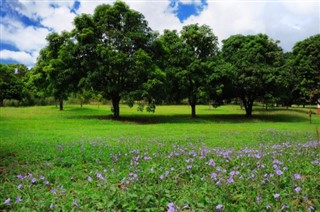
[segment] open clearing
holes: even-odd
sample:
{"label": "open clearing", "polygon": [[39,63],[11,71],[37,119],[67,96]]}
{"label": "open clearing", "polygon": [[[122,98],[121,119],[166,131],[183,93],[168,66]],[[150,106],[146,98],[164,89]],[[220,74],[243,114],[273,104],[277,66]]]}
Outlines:
{"label": "open clearing", "polygon": [[82,108],[75,106],[65,106],[65,111],[60,112],[54,106],[17,108],[1,108],[0,131],[1,137],[0,152],[1,159],[0,166],[0,210],[56,210],[145,211],[162,211],[174,208],[179,211],[218,210],[234,211],[247,210],[253,211],[284,210],[294,211],[319,210],[320,150],[316,130],[320,125],[320,115],[313,115],[311,125],[307,116],[308,109],[296,108],[285,109],[279,108],[266,111],[262,108],[255,107],[253,118],[244,117],[244,111],[237,106],[227,106],[211,109],[207,106],[197,106],[198,119],[190,119],[190,106],[158,106],[155,114],[137,112],[136,107],[130,109],[126,105],[121,106],[121,119],[117,121],[111,119],[110,106],[86,106]]}

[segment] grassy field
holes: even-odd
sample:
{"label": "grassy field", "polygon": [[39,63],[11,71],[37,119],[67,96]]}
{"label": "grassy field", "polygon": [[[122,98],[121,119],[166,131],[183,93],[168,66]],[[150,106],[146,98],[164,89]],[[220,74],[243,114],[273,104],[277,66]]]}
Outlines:
{"label": "grassy field", "polygon": [[285,209],[292,211],[319,210],[320,189],[319,185],[320,159],[316,130],[320,125],[320,115],[313,115],[311,125],[306,109],[296,107],[288,110],[281,108],[266,111],[262,108],[256,107],[252,118],[244,118],[244,111],[237,106],[225,106],[213,109],[206,106],[197,106],[198,119],[190,118],[190,106],[158,106],[154,114],[137,112],[136,107],[121,106],[121,120],[117,121],[111,119],[110,106],[87,105],[82,108],[74,105],[65,107],[65,111],[58,111],[54,106],[17,108],[0,108],[0,133],[1,137],[0,150],[0,210],[43,210],[84,211],[92,210],[109,211],[163,211],[173,209],[180,211],[216,210],[237,211],[243,210],[266,211],[275,211]]}

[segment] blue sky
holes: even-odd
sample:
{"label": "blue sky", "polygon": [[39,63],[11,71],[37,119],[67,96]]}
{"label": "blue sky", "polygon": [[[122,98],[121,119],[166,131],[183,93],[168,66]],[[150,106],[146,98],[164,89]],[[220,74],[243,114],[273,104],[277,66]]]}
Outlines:
{"label": "blue sky", "polygon": [[[290,51],[295,43],[313,35],[320,33],[320,0],[293,0],[289,1],[279,0],[266,1],[260,0],[145,0],[127,0],[125,1],[131,8],[143,13],[151,28],[161,33],[164,29],[175,29],[179,31],[184,25],[196,23],[209,25],[218,37],[220,42],[225,39],[234,34],[251,34],[264,33],[269,35],[272,39],[280,41],[280,46],[286,51]],[[22,63],[31,68],[34,64],[39,52],[46,44],[45,38],[51,31],[60,32],[64,30],[71,30],[73,27],[72,22],[75,16],[82,13],[93,13],[95,7],[102,3],[113,3],[113,0],[88,0],[84,1],[78,0],[48,0],[44,1],[36,0],[1,0],[0,15],[0,63]]]}

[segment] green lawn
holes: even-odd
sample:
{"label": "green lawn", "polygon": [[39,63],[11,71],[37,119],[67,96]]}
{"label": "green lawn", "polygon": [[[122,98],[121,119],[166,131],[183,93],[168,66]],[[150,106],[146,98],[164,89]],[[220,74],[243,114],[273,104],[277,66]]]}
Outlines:
{"label": "green lawn", "polygon": [[[258,211],[270,210],[277,211],[284,207],[288,207],[294,211],[303,211],[309,209],[319,209],[319,174],[320,154],[317,139],[316,129],[320,126],[320,115],[313,115],[311,125],[306,109],[295,107],[288,110],[281,108],[266,111],[262,108],[256,106],[252,117],[247,118],[239,107],[231,105],[214,108],[207,106],[197,106],[198,119],[190,118],[190,106],[158,106],[154,114],[137,112],[137,107],[129,108],[125,105],[121,106],[121,120],[117,121],[111,119],[110,106],[85,105],[82,109],[76,105],[67,105],[64,111],[58,111],[54,106],[13,108],[0,108],[0,173],[0,210],[57,210],[68,211],[72,210],[129,211],[145,210],[154,211],[163,211],[168,209],[167,205],[173,202],[175,209],[182,209],[213,211],[220,205],[227,211],[253,210]],[[216,165],[212,166],[211,159]],[[281,197],[274,197],[278,193]]]}
{"label": "green lawn", "polygon": [[194,119],[190,118],[190,107],[186,106],[157,106],[156,113],[152,114],[145,112],[137,112],[136,107],[130,108],[125,105],[121,105],[121,121],[115,121],[111,119],[110,106],[90,106],[86,105],[83,109],[78,106],[66,106],[64,111],[58,111],[54,106],[42,107],[10,108],[1,108],[1,119],[0,123],[1,145],[11,145],[12,142],[19,142],[22,146],[25,141],[46,141],[62,140],[66,141],[79,139],[84,136],[92,139],[97,138],[108,138],[131,137],[133,136],[144,139],[149,139],[163,137],[165,140],[172,137],[180,138],[191,137],[203,137],[208,145],[225,145],[230,146],[229,142],[237,142],[241,141],[245,144],[253,144],[262,140],[260,132],[276,131],[281,133],[296,134],[303,136],[307,134],[315,138],[315,128],[320,125],[320,119],[319,115],[314,115],[310,125],[307,113],[308,109],[295,108],[277,110],[265,111],[261,108],[257,108],[252,118],[248,118],[244,117],[244,111],[237,106],[225,106],[211,109],[207,106],[198,106],[197,109],[198,118]]}

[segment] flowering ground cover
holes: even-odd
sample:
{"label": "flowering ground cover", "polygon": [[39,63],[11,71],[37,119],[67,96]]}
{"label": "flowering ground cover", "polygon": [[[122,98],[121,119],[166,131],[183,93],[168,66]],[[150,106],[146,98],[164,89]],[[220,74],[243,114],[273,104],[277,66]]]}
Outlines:
{"label": "flowering ground cover", "polygon": [[[315,117],[315,124],[297,123],[302,132],[295,128],[283,130],[281,124],[275,122],[273,127],[262,128],[261,122],[258,129],[253,126],[258,122],[240,123],[249,126],[247,130],[239,128],[233,129],[234,125],[226,121],[222,124],[227,125],[217,131],[213,129],[222,123],[211,122],[211,126],[217,137],[203,133],[181,136],[183,135],[157,136],[156,131],[138,135],[112,137],[104,134],[89,136],[83,131],[83,135],[63,138],[58,131],[59,126],[53,125],[54,133],[45,130],[49,121],[69,120],[68,114],[54,118],[48,113],[49,119],[41,118],[43,126],[37,124],[37,118],[29,121],[23,118],[23,114],[15,116],[21,117],[20,121],[25,124],[27,132],[17,134],[11,142],[4,136],[1,145],[0,210],[76,211],[201,211],[316,211],[320,209],[320,145],[314,129],[318,126],[318,117]],[[9,117],[9,113],[3,116],[1,128],[3,135],[9,135],[10,124],[14,125],[14,116]],[[130,129],[135,132],[143,132],[136,129],[137,124],[120,122],[118,126],[108,126],[120,129],[121,133],[126,133],[121,128],[122,124],[127,125],[124,129]],[[88,129],[100,128],[99,124],[94,125],[91,120],[87,120]],[[206,119],[203,123],[190,123],[199,129],[208,124]],[[27,128],[32,123],[38,126],[34,134]],[[154,129],[164,130],[163,123],[156,123]],[[188,123],[180,124],[182,129]],[[222,131],[229,127],[232,131]],[[174,131],[178,126],[172,125]],[[308,126],[313,129],[309,133]],[[252,140],[246,143],[246,138]]]}

